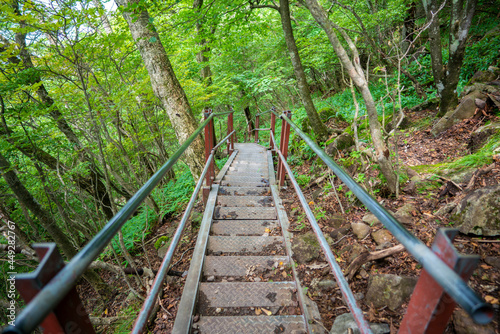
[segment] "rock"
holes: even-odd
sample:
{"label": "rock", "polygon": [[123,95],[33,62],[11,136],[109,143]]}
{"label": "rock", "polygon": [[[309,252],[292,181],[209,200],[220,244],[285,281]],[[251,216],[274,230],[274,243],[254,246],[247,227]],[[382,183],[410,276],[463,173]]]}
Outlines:
{"label": "rock", "polygon": [[356,235],[358,239],[364,239],[370,232],[370,226],[367,225],[363,223],[352,223],[351,226],[352,229],[354,234]]}
{"label": "rock", "polygon": [[461,184],[468,183],[477,169],[478,168],[471,168],[473,169],[468,169],[461,171],[459,171],[447,169],[442,172],[442,175],[452,181],[458,184]]}
{"label": "rock", "polygon": [[[360,334],[359,330],[352,314],[350,313],[346,313],[336,317],[331,329],[330,334],[344,334],[348,333],[348,330],[351,329],[353,334]],[[382,323],[370,323],[369,325],[373,333],[374,334],[390,334],[390,328],[388,324]]]}
{"label": "rock", "polygon": [[215,280],[215,276],[211,275],[213,276],[208,276],[206,279],[207,282],[214,282]]}
{"label": "rock", "polygon": [[453,210],[457,205],[456,203],[452,202],[453,203],[449,203],[440,208],[439,210],[434,213],[434,215],[440,217],[445,216],[452,212]]}
{"label": "rock", "polygon": [[450,219],[459,227],[460,233],[489,236],[496,236],[500,235],[500,184],[495,185],[478,189],[466,196],[457,206],[454,210]]}
{"label": "rock", "polygon": [[367,305],[372,305],[376,308],[387,306],[392,310],[395,311],[401,306],[412,293],[417,281],[417,278],[387,274],[380,275],[373,275],[369,278],[367,291],[365,299]]}
{"label": "rock", "polygon": [[490,94],[498,94],[499,90],[498,86],[496,86],[492,83],[488,84],[480,83],[474,83],[473,85],[464,87],[463,91],[460,95],[460,97],[469,95],[473,92],[480,92]]}
{"label": "rock", "polygon": [[480,83],[487,83],[496,79],[497,75],[494,73],[490,71],[479,71],[474,74],[469,83],[469,84]]}
{"label": "rock", "polygon": [[362,246],[358,244],[354,244],[352,248],[351,253],[349,257],[349,262],[351,262],[363,252],[365,251],[365,248]]}
{"label": "rock", "polygon": [[400,222],[404,224],[412,224],[413,222],[413,212],[418,212],[418,209],[411,203],[407,203],[398,209],[394,215],[395,218]]}
{"label": "rock", "polygon": [[389,231],[385,229],[380,229],[380,230],[373,232],[372,233],[372,237],[377,244],[380,245],[390,242],[393,238],[392,234]]}
{"label": "rock", "polygon": [[497,257],[489,256],[485,258],[485,262],[490,265],[496,268],[496,269],[500,269],[500,257]]}
{"label": "rock", "polygon": [[390,242],[385,242],[381,244],[377,246],[376,246],[375,250],[377,251],[387,249],[391,247],[392,247],[392,243]]}
{"label": "rock", "polygon": [[166,244],[158,249],[157,253],[159,257],[163,259],[165,256],[168,250],[168,248],[170,244],[169,242],[168,244]]}
{"label": "rock", "polygon": [[332,288],[336,288],[338,286],[336,282],[333,280],[320,280],[317,285],[319,289],[324,290]]}
{"label": "rock", "polygon": [[130,303],[135,301],[138,300],[138,296],[134,293],[131,291],[127,296],[125,301]]}
{"label": "rock", "polygon": [[444,115],[436,124],[432,129],[431,132],[434,136],[436,136],[454,125],[464,119],[472,118],[474,115],[477,107],[476,106],[475,99],[486,100],[486,95],[485,95],[479,91],[473,91],[473,92],[465,96],[455,110],[451,110]]}
{"label": "rock", "polygon": [[343,237],[349,233],[350,228],[347,226],[332,230],[334,231],[330,232],[330,237],[336,241],[340,240]]}
{"label": "rock", "polygon": [[338,229],[342,227],[345,224],[346,220],[344,216],[340,215],[332,214],[334,215],[329,216],[329,221],[331,225],[332,226]]}
{"label": "rock", "polygon": [[302,235],[295,236],[292,242],[292,247],[293,257],[299,264],[303,264],[311,261],[319,257],[320,251],[320,246],[315,234],[312,232],[308,232]]}
{"label": "rock", "polygon": [[348,133],[344,132],[334,139],[334,141],[328,145],[325,149],[325,151],[328,155],[332,156],[337,154],[338,152],[350,147],[354,145],[354,140],[352,136]]}
{"label": "rock", "polygon": [[495,330],[493,324],[491,323],[488,325],[481,325],[475,324],[471,317],[462,309],[456,309],[453,314],[452,320],[456,334],[495,334]]}
{"label": "rock", "polygon": [[500,131],[500,122],[495,122],[497,123],[492,123],[481,127],[472,133],[469,140],[467,148],[473,153],[477,152],[487,141],[490,137]]}
{"label": "rock", "polygon": [[191,215],[191,222],[192,226],[198,226],[201,224],[203,217],[203,213],[201,212],[193,211]]}
{"label": "rock", "polygon": [[354,296],[355,300],[358,301],[364,299],[364,294],[362,293],[355,293]]}

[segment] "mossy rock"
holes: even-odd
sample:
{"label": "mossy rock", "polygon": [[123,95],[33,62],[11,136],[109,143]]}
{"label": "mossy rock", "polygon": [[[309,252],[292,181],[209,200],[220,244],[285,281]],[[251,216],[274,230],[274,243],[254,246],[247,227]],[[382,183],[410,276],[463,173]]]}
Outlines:
{"label": "mossy rock", "polygon": [[168,244],[170,241],[170,237],[168,236],[162,236],[155,242],[154,246],[157,250],[166,244]]}
{"label": "mossy rock", "polygon": [[327,121],[332,117],[334,117],[336,113],[334,109],[330,107],[326,107],[319,110],[318,113],[322,122],[326,122]]}

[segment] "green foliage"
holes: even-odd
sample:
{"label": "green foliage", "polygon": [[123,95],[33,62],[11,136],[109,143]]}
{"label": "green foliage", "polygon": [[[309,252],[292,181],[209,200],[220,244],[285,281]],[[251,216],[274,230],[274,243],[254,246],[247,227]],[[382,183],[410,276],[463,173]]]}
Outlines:
{"label": "green foliage", "polygon": [[310,175],[302,174],[298,174],[300,175],[295,175],[296,180],[300,187],[304,187],[308,185],[310,182],[311,177]]}
{"label": "green foliage", "polygon": [[170,237],[168,236],[162,236],[155,242],[154,246],[157,250],[165,245],[169,244],[170,242]]}

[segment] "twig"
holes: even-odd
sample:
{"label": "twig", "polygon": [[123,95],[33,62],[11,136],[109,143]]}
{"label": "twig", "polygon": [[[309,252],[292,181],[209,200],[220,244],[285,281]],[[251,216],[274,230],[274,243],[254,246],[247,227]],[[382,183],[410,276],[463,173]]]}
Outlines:
{"label": "twig", "polygon": [[370,252],[364,252],[354,259],[349,266],[346,271],[346,275],[349,280],[353,279],[352,278],[363,264],[367,262],[384,258],[398,253],[406,249],[402,244],[386,249],[380,251]]}
{"label": "twig", "polygon": [[339,204],[342,214],[346,214],[345,213],[344,209],[340,200],[334,184],[333,179],[331,176],[331,173],[329,173],[329,176],[332,187],[334,191],[335,196]]}

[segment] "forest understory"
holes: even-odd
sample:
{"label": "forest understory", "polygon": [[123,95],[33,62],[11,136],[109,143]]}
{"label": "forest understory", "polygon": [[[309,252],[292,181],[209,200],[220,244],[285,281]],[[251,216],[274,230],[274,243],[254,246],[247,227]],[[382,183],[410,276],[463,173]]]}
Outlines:
{"label": "forest understory", "polygon": [[[331,186],[332,179],[325,166],[312,158],[292,168],[300,175],[315,175],[303,189],[311,207],[318,216],[318,221],[324,234],[334,239],[335,244],[332,248],[345,274],[355,258],[365,251],[371,252],[396,246],[398,242],[392,239],[380,247],[369,234],[361,240],[354,235],[350,227],[351,223],[361,222],[368,211],[345,188],[337,192],[345,213],[343,214]],[[428,246],[432,245],[437,229],[454,227],[448,214],[436,215],[436,211],[452,202],[458,202],[470,191],[500,183],[500,161],[497,157],[494,162],[480,167],[489,170],[477,177],[470,188],[465,191],[466,184],[459,185],[462,189],[451,188],[449,181],[446,177],[439,177],[431,172],[421,171],[420,176],[425,182],[425,186],[417,188],[409,180],[398,198],[377,196],[377,200],[394,213],[404,205],[409,203],[413,205],[412,218],[403,225]],[[487,121],[499,121],[499,116],[489,115],[476,120],[470,119],[462,121],[437,137],[430,133],[431,125],[428,121],[421,126],[423,120],[432,118],[436,112],[431,110],[408,112],[409,127],[401,131],[398,146],[400,166],[435,166],[467,155],[472,133]],[[363,263],[349,282],[352,290],[359,300],[359,304],[369,322],[390,324],[391,333],[396,333],[406,310],[408,299],[399,309],[391,310],[386,307],[376,308],[364,301],[370,275],[391,274],[401,276],[420,277],[421,267],[405,250],[382,259]],[[454,245],[461,254],[477,254],[482,258],[470,281],[470,285],[479,295],[495,305],[497,314],[491,326],[498,333],[498,309],[500,273],[500,267],[485,262],[486,258],[498,258],[500,243],[496,237],[481,237],[459,234],[454,241]],[[196,240],[196,226],[192,230],[188,227],[170,268],[180,276],[168,276],[163,290],[163,294],[155,321],[150,327],[151,333],[171,333],[191,256]],[[93,315],[105,318],[113,318],[113,324],[98,327],[104,333],[115,333],[132,324],[140,301],[121,292],[129,289],[121,277],[107,274],[102,277],[117,290],[114,299],[104,305],[91,287],[85,283],[79,286],[79,291],[89,311],[93,309]],[[318,288],[318,281],[335,280],[321,254],[317,259],[297,266],[302,285],[308,289],[307,295],[318,305],[324,328],[330,329],[336,317],[348,311],[337,287]],[[280,193],[288,215],[291,232],[297,237],[311,231],[293,187],[285,186]],[[161,263],[154,244],[161,236],[171,233],[179,218],[166,219],[145,241],[147,252],[146,256],[135,257],[138,267],[150,266],[156,271]],[[369,166],[364,168],[365,180],[377,178],[379,171]],[[144,284],[140,284],[138,279],[130,279],[133,286],[145,294]],[[340,152],[335,161],[340,161],[349,156],[349,152]],[[452,319],[445,333],[456,333]],[[349,169],[353,177],[359,176],[358,166]],[[334,178],[335,188],[341,187],[341,182]],[[372,232],[383,229],[382,225],[375,225]],[[143,278],[144,283],[152,283],[151,278]],[[198,204],[196,211],[201,212],[204,208]]]}

